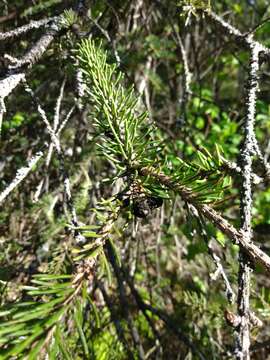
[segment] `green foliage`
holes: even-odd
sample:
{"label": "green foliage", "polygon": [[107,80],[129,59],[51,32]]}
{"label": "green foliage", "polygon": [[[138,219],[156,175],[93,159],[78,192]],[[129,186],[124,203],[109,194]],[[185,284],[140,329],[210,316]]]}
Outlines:
{"label": "green foliage", "polygon": [[70,227],[69,229],[80,230],[82,235],[87,239],[87,243],[85,245],[78,247],[74,247],[72,251],[74,255],[74,260],[77,261],[84,259],[93,258],[99,257],[101,262],[101,268],[107,273],[110,278],[110,271],[106,259],[104,255],[103,248],[107,241],[109,236],[110,238],[116,230],[114,223],[116,222],[120,212],[121,206],[121,202],[114,198],[110,199],[101,201],[93,211],[96,216],[96,220],[100,225],[85,225],[77,227]]}
{"label": "green foliage", "polygon": [[[26,302],[22,302],[2,309],[1,314],[2,319],[0,327],[0,342],[3,347],[0,353],[2,359],[9,359],[15,356],[18,358],[24,358],[27,353],[28,359],[35,359],[40,350],[48,345],[57,325],[65,314],[69,310],[76,287],[71,286],[71,275],[49,275],[43,274],[41,275],[35,275],[32,280],[32,285],[24,287],[30,299]],[[40,301],[36,301],[39,297]],[[31,346],[35,343],[34,347]]]}
{"label": "green foliage", "polygon": [[216,144],[215,154],[210,154],[204,147],[203,152],[197,151],[197,159],[190,163],[184,161],[179,158],[174,158],[173,165],[173,171],[172,178],[178,183],[191,189],[197,201],[204,202],[212,202],[221,199],[223,195],[223,191],[230,185],[230,178],[226,176],[222,168],[223,159],[222,161],[221,151]]}
{"label": "green foliage", "polygon": [[151,126],[144,134],[142,127],[145,129],[146,112],[138,113],[137,108],[138,101],[134,95],[134,91],[132,87],[126,90],[123,84],[123,74],[119,73],[115,75],[116,65],[106,64],[106,54],[101,47],[103,45],[96,46],[94,42],[90,40],[84,40],[79,47],[78,53],[79,65],[83,72],[85,77],[85,82],[88,87],[87,91],[91,100],[94,104],[95,114],[95,124],[102,138],[102,142],[99,146],[101,154],[114,163],[118,168],[123,169],[123,165],[130,167],[143,158],[145,163],[147,159],[147,150],[152,146],[151,141],[147,136],[151,131]]}
{"label": "green foliage", "polygon": [[[125,170],[129,171],[134,166],[137,168],[146,164],[156,163],[154,158],[159,148],[153,140],[156,129],[152,126],[150,127],[151,135],[145,129],[145,125],[146,113],[137,115],[138,102],[132,89],[126,90],[123,85],[123,76],[120,72],[118,76],[115,75],[116,66],[107,64],[106,59],[106,53],[102,50],[101,45],[95,46],[94,42],[88,40],[82,42],[79,48],[78,55],[80,62],[80,67],[84,73],[89,95],[96,113],[95,122],[99,136],[102,141],[99,147],[100,153],[113,163],[117,167],[121,170]],[[224,173],[221,169],[222,162],[219,148],[216,146],[216,156],[211,155],[206,149],[202,152],[198,152],[198,161],[193,163],[187,163],[171,154],[165,159],[164,170],[166,173],[170,167],[168,159],[172,159],[172,177],[174,181],[184,186],[188,186],[196,195],[197,200],[203,202],[211,202],[219,199],[225,186],[229,185],[228,178],[224,179]],[[145,187],[151,188],[151,178]],[[151,157],[147,153],[152,146]]]}
{"label": "green foliage", "polygon": [[124,360],[126,355],[125,354],[122,344],[117,340],[117,335],[116,337],[115,329],[111,328],[112,329],[108,328],[108,329],[101,330],[97,335],[93,337],[92,342],[92,348],[93,357],[96,359],[106,360],[110,360],[112,358],[118,360]]}
{"label": "green foliage", "polygon": [[62,17],[61,22],[64,27],[69,27],[73,25],[78,19],[78,18],[77,14],[71,9],[64,11]]}
{"label": "green foliage", "polygon": [[3,130],[7,129],[11,129],[19,127],[24,123],[25,119],[25,114],[21,112],[17,112],[12,118],[9,122],[4,122],[3,126]]}

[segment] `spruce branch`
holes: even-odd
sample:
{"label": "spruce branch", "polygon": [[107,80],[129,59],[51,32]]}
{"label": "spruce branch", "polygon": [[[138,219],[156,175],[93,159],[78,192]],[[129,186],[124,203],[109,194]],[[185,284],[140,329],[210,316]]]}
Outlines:
{"label": "spruce branch", "polygon": [[39,352],[43,353],[47,351],[59,325],[70,310],[76,298],[80,297],[81,291],[85,280],[89,282],[93,269],[93,265],[90,261],[84,268],[78,267],[74,276],[70,275],[62,275],[38,274],[33,276],[32,285],[24,287],[31,298],[40,297],[41,301],[31,301],[24,303],[15,303],[12,307],[2,308],[0,315],[3,319],[0,325],[0,340],[1,346],[0,355],[3,360],[12,358],[16,356],[27,356],[28,359],[36,359],[37,353]]}
{"label": "spruce branch", "polygon": [[[73,252],[75,261],[82,261],[90,257],[96,261],[100,253],[102,253],[109,236],[113,233],[114,226],[120,214],[121,208],[120,204],[114,204],[111,200],[105,200],[105,207],[96,208],[95,211],[97,215],[97,218],[101,221],[102,225],[98,226],[86,225],[74,227],[69,227],[74,230],[80,231],[86,240],[84,245],[77,248],[74,248]],[[104,216],[104,212],[108,212],[108,216]]]}
{"label": "spruce branch", "polygon": [[[99,131],[107,132],[110,131],[110,135],[104,138],[101,146],[105,156],[112,160],[115,166],[118,166],[127,173],[137,173],[141,176],[152,178],[174,192],[179,193],[183,200],[195,206],[198,211],[225,234],[235,243],[241,245],[245,251],[257,262],[262,264],[268,272],[270,269],[270,257],[262,251],[255,245],[247,240],[242,232],[236,229],[212,208],[203,202],[210,202],[206,195],[200,197],[200,192],[204,192],[210,188],[209,197],[213,189],[213,185],[220,180],[214,178],[214,182],[210,182],[206,172],[204,176],[207,177],[207,182],[200,185],[196,181],[201,175],[196,166],[194,172],[189,173],[193,165],[189,166],[182,161],[182,171],[179,170],[174,176],[169,176],[151,166],[143,166],[140,162],[142,155],[147,156],[147,149],[143,145],[140,126],[141,122],[137,122],[137,117],[135,116],[137,100],[133,98],[133,92],[129,90],[128,95],[121,83],[123,79],[122,73],[115,78],[114,76],[115,66],[106,64],[106,54],[90,40],[85,40],[80,44],[78,55],[79,65],[85,76],[86,85],[89,87],[88,92],[93,101],[97,111],[102,112],[105,116],[95,120]],[[201,155],[201,163],[204,164],[204,170],[211,170],[211,162],[215,162],[209,154],[209,160],[204,156]],[[219,155],[216,161],[217,165],[221,166],[221,159]],[[222,186],[218,186],[218,194],[223,190]],[[260,50],[260,46],[256,46],[258,54]],[[187,176],[183,176],[187,171]],[[213,198],[216,199],[216,193]]]}
{"label": "spruce branch", "polygon": [[79,61],[79,67],[82,71],[84,76],[84,80],[87,87],[87,92],[94,106],[95,118],[95,124],[99,133],[102,134],[100,149],[101,153],[120,168],[130,167],[135,160],[139,161],[138,157],[149,148],[149,142],[146,141],[146,137],[149,133],[151,128],[143,134],[142,130],[143,122],[147,116],[146,112],[138,114],[136,109],[138,101],[134,94],[133,87],[126,90],[123,84],[123,74],[119,73],[115,75],[116,66],[106,63],[106,53],[102,50],[101,45],[96,46],[94,42],[89,40],[83,40],[80,44],[77,57]]}
{"label": "spruce branch", "polygon": [[[95,110],[95,123],[101,142],[99,145],[101,155],[108,159],[120,172],[122,176],[127,175],[127,177],[137,176],[129,170],[134,170],[134,166],[149,164],[156,162],[160,145],[154,141],[155,131],[155,126],[150,126],[146,131],[144,121],[148,117],[146,113],[137,113],[138,98],[136,98],[132,88],[126,90],[123,84],[123,76],[121,73],[115,74],[116,66],[106,63],[106,53],[102,50],[101,45],[96,46],[94,42],[89,40],[84,40],[80,45],[77,57],[79,61],[79,68],[84,74],[85,83],[88,88],[87,92]],[[221,195],[225,181],[224,174],[218,169],[222,161],[217,150],[217,157],[213,156],[205,150],[206,156],[202,152],[198,152],[198,163],[187,164],[183,160],[179,159],[179,167],[174,175],[180,179],[182,183],[188,183],[197,194],[206,201],[212,201]],[[168,168],[168,163],[163,166]]]}
{"label": "spruce branch", "polygon": [[[34,275],[30,286],[25,287],[29,296],[36,297],[40,297],[38,301],[26,303],[19,303],[12,306],[11,310],[2,308],[0,314],[4,319],[0,326],[0,342],[3,346],[0,352],[1,359],[5,360],[18,354],[28,353],[30,359],[34,360],[38,350],[44,355],[49,352],[50,348],[59,342],[58,331],[61,324],[65,328],[70,321],[70,312],[73,306],[78,299],[83,300],[82,290],[84,286],[92,286],[93,278],[98,259],[105,244],[117,218],[119,212],[113,212],[115,213],[105,220],[103,215],[102,218],[104,224],[100,227],[98,232],[95,232],[96,226],[84,226],[77,228],[73,228],[73,230],[82,231],[86,238],[91,240],[83,250],[79,257],[76,251],[73,266],[75,270],[73,275],[67,274],[42,274]],[[75,318],[76,326],[79,327],[78,320],[75,313]],[[96,250],[99,247],[101,251],[89,251],[89,249]],[[79,328],[80,337],[83,329]],[[65,321],[68,317],[69,322]],[[136,331],[133,329],[137,338]]]}
{"label": "spruce branch", "polygon": [[229,238],[234,243],[242,246],[243,250],[257,263],[261,264],[266,271],[270,272],[270,257],[258,247],[251,242],[247,241],[242,230],[238,230],[212,208],[208,205],[197,201],[196,196],[188,187],[177,183],[174,179],[167,175],[157,170],[153,167],[144,167],[137,170],[141,176],[146,176],[154,179],[161,184],[179,194],[184,201],[193,205],[198,211],[201,214],[205,217],[215,226]]}

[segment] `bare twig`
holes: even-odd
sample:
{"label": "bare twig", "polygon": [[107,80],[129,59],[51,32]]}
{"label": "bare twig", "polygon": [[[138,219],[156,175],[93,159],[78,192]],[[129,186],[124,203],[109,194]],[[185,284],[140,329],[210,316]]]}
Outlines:
{"label": "bare twig", "polygon": [[186,108],[189,97],[191,93],[191,88],[190,88],[192,76],[191,71],[190,73],[188,62],[186,50],[183,43],[182,39],[179,33],[172,23],[171,23],[176,39],[176,41],[180,51],[184,69],[183,74],[183,92],[181,98],[179,99],[180,109],[180,116],[183,121],[184,124],[186,120],[185,118],[186,116]]}
{"label": "bare twig", "polygon": [[[242,173],[241,167],[236,163],[232,161],[229,161],[224,158],[222,158],[222,169],[232,176],[239,175],[243,174]],[[257,185],[267,180],[267,177],[261,177],[253,173],[251,175],[251,180],[253,184],[253,185]]]}
{"label": "bare twig", "polygon": [[[42,119],[45,124],[48,131],[51,137],[52,142],[56,149],[57,154],[60,162],[60,170],[63,176],[64,180],[64,187],[66,198],[67,206],[71,215],[71,221],[74,228],[79,226],[77,218],[76,210],[74,206],[73,201],[71,194],[70,186],[69,175],[65,167],[63,154],[60,143],[59,136],[51,126],[48,119],[46,114],[41,105],[38,98],[35,95],[33,91],[25,81],[24,83],[25,89],[30,95],[37,107],[37,110]],[[86,242],[86,239],[82,236],[78,230],[75,230],[74,233],[75,238],[78,243]]]}
{"label": "bare twig", "polygon": [[59,22],[54,21],[50,26],[46,33],[42,35],[40,39],[38,40],[36,44],[33,45],[21,59],[17,60],[15,64],[9,66],[9,69],[19,69],[23,66],[25,66],[32,67],[42,56],[53,40],[56,34],[62,29],[63,25]]}
{"label": "bare twig", "polygon": [[3,102],[5,98],[5,97],[9,95],[17,86],[25,77],[25,73],[23,72],[19,73],[16,73],[8,75],[4,78],[0,80],[0,97]]}
{"label": "bare twig", "polygon": [[[65,78],[61,86],[59,95],[57,99],[56,104],[54,111],[53,128],[54,132],[56,133],[59,125],[60,119],[60,108],[63,97],[64,88],[65,84]],[[48,152],[46,162],[46,166],[48,167],[50,162],[53,150],[54,145],[51,141]],[[57,135],[58,139],[60,134],[59,132]]]}
{"label": "bare twig", "polygon": [[[241,214],[241,228],[243,236],[246,242],[252,244],[252,231],[251,227],[252,207],[252,156],[254,152],[254,129],[257,93],[259,86],[258,81],[259,59],[259,54],[261,47],[250,39],[250,57],[249,74],[246,107],[246,118],[244,126],[245,133],[243,147],[241,150],[241,166],[243,183],[242,184],[240,212]],[[249,257],[242,246],[240,246],[239,259],[238,292],[238,314],[241,322],[237,328],[238,333],[236,341],[236,358],[240,360],[250,360],[250,355],[249,349],[250,347],[250,323],[249,318],[250,310],[249,306],[250,288],[250,274],[252,269]]]}
{"label": "bare twig", "polygon": [[255,133],[253,133],[253,149],[259,160],[264,170],[264,174],[263,175],[264,179],[268,182],[270,179],[270,166],[266,158],[266,156],[264,156],[261,150],[255,135]]}
{"label": "bare twig", "polygon": [[[54,120],[54,131],[56,132],[56,136],[59,138],[61,133],[72,114],[75,108],[75,105],[73,106],[72,107],[62,122],[60,126],[59,127],[60,115],[60,107],[63,96],[64,81],[60,90],[60,92],[55,109]],[[54,146],[55,145],[51,142],[49,146],[49,147],[46,159],[45,165],[48,169],[50,163],[53,152]],[[44,181],[44,177],[38,185],[33,199],[34,202],[37,202],[41,193]]]}
{"label": "bare twig", "polygon": [[0,24],[12,19],[16,17],[19,14],[15,11],[12,12],[6,15],[0,17]]}
{"label": "bare twig", "polygon": [[2,203],[11,192],[23,181],[33,168],[43,156],[45,154],[41,151],[38,151],[28,162],[27,166],[20,168],[17,172],[14,179],[12,181],[5,189],[5,190],[0,193],[0,203]]}
{"label": "bare twig", "polygon": [[270,21],[270,17],[267,17],[267,18],[263,20],[258,24],[255,26],[249,31],[244,35],[248,35],[254,33],[268,22]]}
{"label": "bare twig", "polygon": [[[27,70],[31,68],[43,55],[53,40],[56,34],[61,30],[64,25],[60,23],[61,16],[58,16],[51,24],[46,31],[32,48],[30,48],[22,58],[18,60],[16,58],[15,64],[10,65],[7,70],[5,74],[0,81],[0,100],[1,104],[0,115],[0,124],[2,123],[3,115],[6,111],[4,103],[5,98],[17,87],[19,83],[25,79],[25,75]],[[1,127],[0,130],[1,133]]]}
{"label": "bare twig", "polygon": [[57,20],[57,17],[51,17],[49,18],[48,18],[36,21],[32,21],[28,24],[22,26],[10,31],[2,33],[0,33],[0,41],[2,40],[6,40],[15,37],[17,37],[31,30],[36,29],[37,29],[48,24],[49,22]]}
{"label": "bare twig", "polygon": [[259,50],[259,55],[262,55],[269,59],[270,55],[270,49],[269,49],[253,39],[252,37],[253,36],[248,33],[242,33],[236,28],[227,22],[221,17],[212,11],[208,9],[206,9],[205,11],[204,9],[204,14],[212,21],[222,28],[222,29],[225,33],[226,34],[234,39],[237,44],[249,50],[251,45]]}
{"label": "bare twig", "polygon": [[220,274],[223,280],[225,287],[225,293],[229,302],[229,303],[233,304],[235,301],[236,296],[232,288],[224,269],[220,258],[215,252],[212,248],[211,244],[206,233],[204,223],[203,225],[203,220],[200,216],[197,210],[193,205],[189,205],[189,209],[190,209],[193,215],[197,220],[200,230],[201,235],[208,249],[208,252],[212,259],[216,267],[216,271],[215,272],[213,276],[212,274],[212,280],[216,280],[217,276]]}

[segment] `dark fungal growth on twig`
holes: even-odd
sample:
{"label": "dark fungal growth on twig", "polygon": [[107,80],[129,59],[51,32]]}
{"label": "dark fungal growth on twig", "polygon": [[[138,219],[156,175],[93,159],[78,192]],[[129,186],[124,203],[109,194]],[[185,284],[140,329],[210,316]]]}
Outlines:
{"label": "dark fungal growth on twig", "polygon": [[140,197],[133,199],[133,202],[131,206],[132,212],[136,217],[141,218],[145,218],[149,216],[154,209],[161,207],[163,203],[163,199],[159,197],[149,196],[142,196],[144,197]]}

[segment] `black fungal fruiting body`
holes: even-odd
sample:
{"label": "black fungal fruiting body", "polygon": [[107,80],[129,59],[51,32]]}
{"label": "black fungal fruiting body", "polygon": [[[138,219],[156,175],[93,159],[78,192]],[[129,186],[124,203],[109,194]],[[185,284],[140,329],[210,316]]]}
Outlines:
{"label": "black fungal fruiting body", "polygon": [[133,199],[133,204],[132,202],[131,210],[134,215],[139,218],[145,218],[150,214],[153,209],[161,207],[163,203],[163,199],[158,197],[148,196],[142,196],[144,197],[140,197]]}
{"label": "black fungal fruiting body", "polygon": [[153,209],[161,207],[163,203],[163,199],[159,197],[158,197],[151,196],[147,197],[147,202],[151,210],[153,210]]}
{"label": "black fungal fruiting body", "polygon": [[122,200],[123,208],[128,207],[131,211],[132,214],[139,218],[145,218],[155,209],[161,207],[163,203],[163,199],[161,197],[152,195],[146,193],[142,185],[138,182],[134,181],[131,185],[128,192],[123,193],[118,195],[118,200]]}

